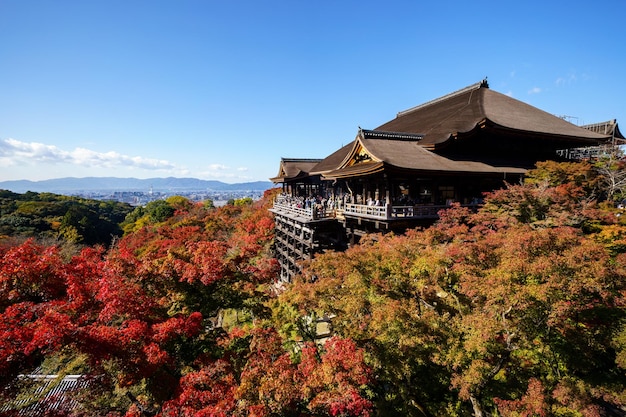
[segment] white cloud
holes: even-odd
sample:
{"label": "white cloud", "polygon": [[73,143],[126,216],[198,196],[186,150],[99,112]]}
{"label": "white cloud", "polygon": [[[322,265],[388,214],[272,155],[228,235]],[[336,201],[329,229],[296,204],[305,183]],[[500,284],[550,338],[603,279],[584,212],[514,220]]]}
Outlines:
{"label": "white cloud", "polygon": [[217,171],[225,171],[230,169],[231,168],[227,166],[222,164],[210,164],[208,168],[210,172]]}
{"label": "white cloud", "polygon": [[537,94],[541,93],[542,89],[538,87],[533,87],[532,89],[528,91],[528,94]]}
{"label": "white cloud", "polygon": [[233,168],[227,165],[216,163],[207,166],[206,170],[199,173],[201,178],[209,179],[230,180],[245,181],[250,180],[250,177],[242,174],[248,171],[248,167],[241,167]]}
{"label": "white cloud", "polygon": [[55,146],[32,142],[30,143],[21,142],[10,138],[0,142],[0,155],[4,158],[9,158],[15,162],[20,159],[28,159],[40,162],[45,161],[60,161],[64,162],[68,157],[68,153],[61,150]]}
{"label": "white cloud", "polygon": [[561,86],[575,82],[578,78],[576,74],[574,72],[570,72],[569,74],[563,77],[558,77],[555,82],[557,86]]}
{"label": "white cloud", "polygon": [[233,179],[237,177],[235,174],[227,172],[220,172],[210,171],[201,174],[202,179],[203,178],[212,179]]}
{"label": "white cloud", "polygon": [[61,164],[67,164],[100,168],[131,168],[149,170],[177,170],[176,165],[166,160],[157,159],[126,155],[111,151],[103,153],[84,148],[77,148],[71,151],[66,151],[55,146],[34,142],[23,142],[11,138],[0,141],[0,160],[4,163],[14,165],[38,163]]}

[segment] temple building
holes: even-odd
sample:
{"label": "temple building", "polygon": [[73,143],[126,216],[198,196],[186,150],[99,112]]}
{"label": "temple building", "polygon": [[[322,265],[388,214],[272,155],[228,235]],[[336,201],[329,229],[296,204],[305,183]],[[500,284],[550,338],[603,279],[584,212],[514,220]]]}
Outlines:
{"label": "temple building", "polygon": [[272,210],[276,221],[276,256],[281,264],[281,279],[288,282],[299,270],[298,262],[325,250],[343,250],[367,233],[403,232],[409,228],[428,225],[437,219],[439,211],[453,203],[471,207],[479,207],[484,192],[502,188],[505,183],[516,183],[539,161],[589,158],[603,152],[609,152],[625,140],[615,120],[586,126],[577,126],[563,119],[490,89],[487,82],[483,81],[399,113],[394,119],[372,130],[359,128],[352,142],[323,159],[282,158],[278,174],[272,181],[282,185],[282,193],[275,202]]}

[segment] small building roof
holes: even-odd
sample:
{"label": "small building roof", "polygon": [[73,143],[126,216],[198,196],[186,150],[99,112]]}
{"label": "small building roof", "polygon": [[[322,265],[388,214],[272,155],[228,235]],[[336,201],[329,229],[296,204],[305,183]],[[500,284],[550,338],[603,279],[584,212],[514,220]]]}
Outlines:
{"label": "small building roof", "polygon": [[529,135],[551,136],[556,139],[561,136],[569,141],[578,141],[582,143],[595,144],[608,141],[610,136],[579,127],[558,117],[508,96],[489,89],[487,82],[484,80],[465,88],[415,107],[398,113],[394,119],[376,128],[377,130],[423,134],[421,145],[430,148],[438,148],[443,146],[454,136],[472,132],[473,130],[485,125],[528,133]]}
{"label": "small building roof", "polygon": [[276,177],[270,178],[271,181],[275,183],[280,183],[291,180],[308,176],[312,168],[322,161],[321,159],[293,158],[281,158],[279,171]]}
{"label": "small building roof", "polygon": [[73,398],[71,393],[84,388],[88,387],[88,379],[82,375],[67,375],[63,376],[57,375],[33,374],[19,376],[22,378],[33,383],[33,390],[32,395],[18,398],[0,406],[0,414],[7,413],[12,413],[11,415],[27,417],[41,417],[51,415],[61,415],[78,408],[78,401]]}
{"label": "small building roof", "polygon": [[626,139],[621,132],[618,125],[616,118],[608,121],[598,123],[583,125],[579,127],[601,134],[609,136],[622,142]]}

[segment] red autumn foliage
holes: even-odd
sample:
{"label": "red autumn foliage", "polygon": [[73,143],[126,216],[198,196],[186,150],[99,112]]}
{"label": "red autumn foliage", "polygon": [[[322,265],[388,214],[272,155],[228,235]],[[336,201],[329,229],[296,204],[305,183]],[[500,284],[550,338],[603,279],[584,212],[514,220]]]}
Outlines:
{"label": "red autumn foliage", "polygon": [[[18,373],[32,370],[43,358],[61,351],[85,355],[92,376],[92,391],[121,390],[145,390],[141,400],[149,407],[157,407],[172,397],[180,384],[188,384],[187,380],[177,378],[180,372],[219,354],[218,341],[223,333],[221,329],[212,330],[213,318],[221,309],[235,307],[263,293],[253,287],[266,284],[276,271],[276,263],[267,256],[273,233],[270,213],[247,206],[213,209],[177,202],[181,204],[171,219],[156,225],[148,224],[118,241],[108,252],[98,248],[87,248],[67,261],[59,247],[40,245],[31,240],[16,246],[0,246],[0,308],[0,357],[2,381],[5,385]],[[129,408],[129,414],[137,412],[138,403]],[[94,408],[93,414],[99,414],[103,409]],[[251,287],[239,284],[247,281]],[[247,309],[255,305],[247,302]]]}
{"label": "red autumn foliage", "polygon": [[[87,248],[69,258],[59,247],[39,245],[33,241],[0,249],[0,382],[7,387],[17,374],[31,371],[45,358],[60,352],[87,358],[80,372],[90,373],[92,383],[84,415],[141,415],[146,409],[160,416],[366,416],[371,415],[456,416],[496,412],[503,416],[558,415],[600,416],[609,408],[620,409],[626,404],[623,368],[626,346],[625,314],[626,230],[610,207],[596,204],[590,196],[591,187],[575,169],[549,166],[544,170],[559,174],[559,182],[537,173],[530,184],[518,185],[486,195],[485,205],[477,214],[456,206],[441,213],[440,223],[429,229],[409,231],[406,235],[367,237],[344,253],[323,253],[305,266],[305,273],[274,301],[270,287],[277,271],[271,252],[273,222],[264,202],[211,208],[178,200],[171,218],[146,223],[115,243],[110,250]],[[318,316],[330,318],[334,335],[323,345],[311,342]],[[226,309],[238,311],[227,319]],[[132,401],[120,394],[135,394]]]}

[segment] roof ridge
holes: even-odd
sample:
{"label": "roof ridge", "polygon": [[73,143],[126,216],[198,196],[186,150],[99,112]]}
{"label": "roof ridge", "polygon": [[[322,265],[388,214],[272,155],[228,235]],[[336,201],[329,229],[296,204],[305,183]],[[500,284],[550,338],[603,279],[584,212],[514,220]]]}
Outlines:
{"label": "roof ridge", "polygon": [[283,157],[282,159],[281,157],[281,161],[286,162],[310,162],[321,161],[321,159],[319,158],[287,158]]}
{"label": "roof ridge", "polygon": [[486,78],[478,82],[466,87],[455,91],[441,97],[431,100],[427,102],[403,111],[398,112],[396,117],[400,117],[422,108],[448,99],[468,92],[482,88],[489,88],[487,78]]}
{"label": "roof ridge", "polygon": [[423,139],[424,135],[404,132],[385,131],[379,130],[370,130],[358,128],[363,138],[368,139],[382,139],[401,140],[418,141]]}

